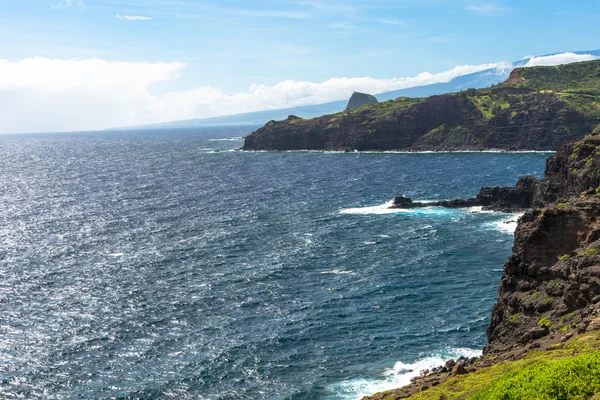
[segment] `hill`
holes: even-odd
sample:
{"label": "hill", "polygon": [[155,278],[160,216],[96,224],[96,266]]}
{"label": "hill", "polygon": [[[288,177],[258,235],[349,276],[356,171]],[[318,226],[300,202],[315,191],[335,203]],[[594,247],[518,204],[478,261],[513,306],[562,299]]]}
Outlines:
{"label": "hill", "polygon": [[438,151],[499,149],[504,150],[555,150],[565,141],[581,139],[600,125],[600,60],[550,67],[516,68],[504,83],[485,89],[472,89],[450,94],[421,98],[401,98],[308,120],[292,116],[283,121],[272,121],[246,138],[244,150],[301,150],[378,151],[401,150],[415,151],[432,150]]}

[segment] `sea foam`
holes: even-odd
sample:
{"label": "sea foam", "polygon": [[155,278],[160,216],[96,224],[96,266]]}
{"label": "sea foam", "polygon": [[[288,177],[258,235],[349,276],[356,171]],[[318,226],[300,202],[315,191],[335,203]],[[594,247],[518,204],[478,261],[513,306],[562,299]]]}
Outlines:
{"label": "sea foam", "polygon": [[444,365],[445,361],[452,358],[456,359],[462,356],[470,358],[481,356],[482,352],[478,350],[466,348],[450,348],[411,363],[405,363],[401,361],[396,362],[393,367],[382,371],[380,378],[368,379],[354,379],[340,382],[331,386],[330,390],[335,393],[336,398],[351,400],[358,400],[365,396],[379,392],[398,388],[410,384],[410,379],[419,375],[422,370],[429,369]]}
{"label": "sea foam", "polygon": [[456,210],[440,207],[430,207],[406,209],[398,208],[390,208],[394,202],[392,199],[384,204],[375,206],[340,209],[339,214],[370,215],[395,214],[407,214],[425,216],[447,216],[454,215],[458,212]]}

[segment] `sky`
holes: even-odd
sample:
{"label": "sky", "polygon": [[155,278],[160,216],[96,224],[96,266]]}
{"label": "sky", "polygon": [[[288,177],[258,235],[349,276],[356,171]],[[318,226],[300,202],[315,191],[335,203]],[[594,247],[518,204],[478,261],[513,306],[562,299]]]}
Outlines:
{"label": "sky", "polygon": [[[548,0],[330,0],[0,0],[0,133],[39,132],[101,129],[314,104],[347,98],[355,90],[377,93],[430,83],[444,82],[460,75],[489,68],[511,68],[510,62],[527,57],[556,53],[600,49],[600,4],[595,0],[562,1]],[[566,56],[563,61],[579,61]]]}

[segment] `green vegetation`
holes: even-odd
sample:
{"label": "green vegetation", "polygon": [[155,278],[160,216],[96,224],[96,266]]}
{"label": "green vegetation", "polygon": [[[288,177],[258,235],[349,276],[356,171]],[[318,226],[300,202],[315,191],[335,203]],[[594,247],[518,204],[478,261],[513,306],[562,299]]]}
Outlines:
{"label": "green vegetation", "polygon": [[565,261],[569,259],[570,257],[570,256],[566,254],[564,255],[563,255],[559,257],[559,261]]}
{"label": "green vegetation", "polygon": [[541,296],[542,294],[541,292],[537,291],[534,292],[530,295],[529,296],[530,298],[535,299]]}
{"label": "green vegetation", "polygon": [[551,321],[548,317],[543,317],[538,321],[537,325],[541,327],[546,327],[550,329],[555,327],[557,325]]}
{"label": "green vegetation", "polygon": [[588,248],[578,253],[577,256],[581,256],[579,257],[586,256],[596,255],[598,254],[598,250],[595,248]]}
{"label": "green vegetation", "polygon": [[515,87],[527,88],[537,90],[550,90],[560,92],[590,94],[596,94],[600,93],[600,80],[597,79],[600,75],[600,63],[593,61],[553,66],[549,66],[526,68],[522,68],[522,80],[511,85]]}
{"label": "green vegetation", "polygon": [[557,203],[556,208],[557,210],[561,210],[567,208],[571,206],[571,204],[572,203],[568,202]]}
{"label": "green vegetation", "polygon": [[[359,108],[354,109],[347,111],[350,114],[355,114],[359,113],[366,112],[372,113],[377,116],[384,116],[392,113],[395,111],[408,108],[424,100],[422,98],[416,98],[401,97],[394,100],[389,100],[384,102],[367,104]],[[338,113],[333,115],[339,115]]]}
{"label": "green vegetation", "polygon": [[520,315],[521,314],[517,313],[512,315],[508,318],[508,322],[511,323],[518,323],[520,319]]}
{"label": "green vegetation", "polygon": [[600,353],[576,356],[568,359],[541,361],[508,374],[497,380],[477,395],[471,398],[475,399],[485,399],[490,400],[499,399],[586,399],[600,391]]}
{"label": "green vegetation", "polygon": [[[294,132],[305,132],[327,130],[342,130],[346,127],[352,132],[353,140],[372,142],[377,149],[410,146],[409,141],[398,140],[404,128],[416,139],[413,146],[425,148],[464,149],[483,149],[490,146],[506,147],[512,139],[506,139],[522,134],[533,139],[536,134],[532,130],[531,125],[549,123],[550,144],[560,142],[563,136],[573,139],[592,133],[595,127],[600,128],[600,60],[552,67],[521,68],[521,80],[516,73],[509,83],[502,83],[486,89],[469,89],[456,93],[426,98],[411,98],[403,97],[378,103],[365,104],[361,107],[313,119],[296,118],[286,120]],[[584,152],[588,158],[579,162],[579,148],[571,156],[576,162],[570,173],[580,175],[590,172],[592,168],[600,168],[592,159],[595,153]],[[517,146],[532,146],[529,142],[520,138]],[[375,136],[386,137],[383,141],[372,138]],[[430,118],[431,113],[436,113],[436,118]]]}
{"label": "green vegetation", "polygon": [[[600,391],[600,332],[595,332],[576,337],[565,343],[554,345],[550,351],[532,351],[524,358],[518,361],[502,362],[490,367],[481,368],[471,373],[454,377],[439,385],[430,388],[411,397],[412,400],[436,400],[445,399],[469,400],[500,399],[504,400],[537,399],[549,400],[558,399],[568,400],[587,399]],[[382,400],[395,400],[399,397],[391,391],[382,396]]]}
{"label": "green vegetation", "polygon": [[503,110],[510,108],[511,105],[508,100],[508,96],[494,96],[489,93],[485,94],[481,93],[481,94],[470,97],[470,99],[477,108],[486,118],[490,119],[501,112]]}

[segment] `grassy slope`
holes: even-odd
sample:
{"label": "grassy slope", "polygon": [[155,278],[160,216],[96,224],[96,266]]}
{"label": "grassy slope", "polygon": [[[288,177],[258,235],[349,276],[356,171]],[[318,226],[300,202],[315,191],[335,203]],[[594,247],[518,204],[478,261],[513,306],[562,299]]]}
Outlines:
{"label": "grassy slope", "polygon": [[[539,93],[554,93],[571,107],[587,117],[598,121],[600,129],[600,61],[591,61],[552,67],[534,67],[521,69],[522,73],[522,79],[516,83],[497,85],[489,89],[482,89],[478,90],[470,89],[460,93],[469,98],[481,113],[481,119],[491,119],[501,111],[512,107],[516,110],[523,110],[536,101],[531,98],[536,94],[496,94],[496,88],[509,87],[534,90]],[[380,103],[369,104],[360,108],[335,114],[329,116],[329,127],[335,127],[339,120],[352,113],[368,112],[369,117],[376,118],[383,117],[395,111],[409,108],[424,99],[412,98],[399,98]]]}
{"label": "grassy slope", "polygon": [[[523,359],[516,361],[499,363],[490,367],[485,367],[466,375],[460,375],[411,397],[412,400],[472,399],[479,400],[546,399],[591,399],[596,394],[600,393],[600,332],[596,331],[576,337],[552,350],[531,352]],[[396,400],[397,396],[391,392],[382,400]]]}

